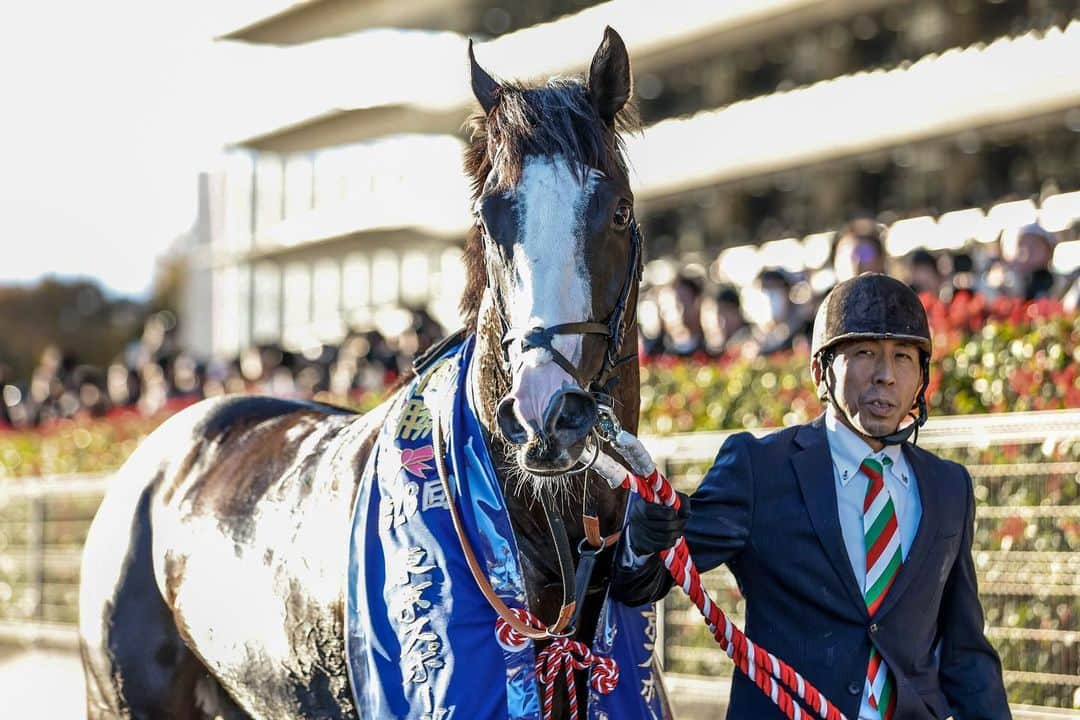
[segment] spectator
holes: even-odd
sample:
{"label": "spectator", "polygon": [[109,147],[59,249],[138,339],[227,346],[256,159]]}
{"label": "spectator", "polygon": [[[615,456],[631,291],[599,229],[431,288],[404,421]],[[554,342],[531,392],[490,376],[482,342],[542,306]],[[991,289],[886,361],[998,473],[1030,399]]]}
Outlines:
{"label": "spectator", "polygon": [[205,366],[197,361],[192,355],[182,351],[175,358],[171,364],[169,390],[170,402],[180,407],[200,400],[204,396],[203,391],[206,381]]}
{"label": "spectator", "polygon": [[778,269],[766,269],[761,272],[755,283],[762,299],[762,315],[754,331],[754,341],[757,355],[768,355],[778,352],[790,350],[801,341],[805,342],[809,320],[802,309],[791,301],[791,292],[794,284],[788,273]]}
{"label": "spectator", "polygon": [[106,390],[110,404],[114,408],[123,408],[136,404],[140,396],[139,376],[124,363],[122,358],[117,358],[109,366],[106,372]]}
{"label": "spectator", "polygon": [[106,389],[106,382],[98,368],[90,365],[79,365],[73,370],[70,383],[72,391],[76,394],[80,410],[87,413],[93,417],[102,417],[108,413],[110,406]]}
{"label": "spectator", "polygon": [[78,408],[78,398],[72,393],[68,392],[64,381],[76,363],[55,345],[49,345],[42,352],[37,366],[32,373],[29,390],[28,407],[29,418],[32,424],[39,424],[72,415]]}
{"label": "spectator", "polygon": [[664,353],[677,356],[690,356],[704,349],[704,338],[701,323],[701,299],[703,292],[703,285],[700,279],[681,273],[671,283],[660,288],[658,299],[659,312],[663,330],[662,345]]}
{"label": "spectator", "polygon": [[410,330],[415,336],[415,346],[412,350],[412,357],[410,357],[410,364],[413,357],[420,355],[446,334],[445,330],[435,317],[430,314],[425,307],[412,308],[413,320]]}
{"label": "spectator", "polygon": [[1056,279],[1050,268],[1054,249],[1054,237],[1038,224],[1032,223],[1021,228],[1018,235],[1016,255],[1011,268],[1014,274],[1015,294],[1027,300],[1032,300],[1053,296],[1056,283]]}
{"label": "spectator", "polygon": [[753,330],[743,314],[738,290],[731,286],[724,286],[714,294],[706,296],[702,303],[701,322],[706,352],[711,356],[717,357],[729,353],[738,352],[753,336]]}
{"label": "spectator", "polygon": [[143,415],[153,415],[165,408],[168,397],[169,384],[163,368],[156,362],[147,362],[139,368],[140,396],[138,404],[139,410]]}
{"label": "spectator", "polygon": [[961,251],[951,253],[947,257],[949,268],[942,299],[948,301],[960,294],[973,295],[977,284],[974,272],[974,261],[969,253]]}
{"label": "spectator", "polygon": [[5,429],[16,425],[8,406],[16,404],[10,401],[18,394],[17,388],[13,385],[9,385],[10,368],[6,365],[0,362],[0,429]]}
{"label": "spectator", "polygon": [[843,227],[835,236],[832,251],[832,264],[837,284],[866,272],[885,273],[885,252],[882,229],[873,218],[864,217],[853,220]]}
{"label": "spectator", "polygon": [[911,253],[907,258],[908,283],[916,293],[922,294],[926,293],[936,298],[941,296],[944,280],[936,258],[931,253],[924,249],[918,249]]}

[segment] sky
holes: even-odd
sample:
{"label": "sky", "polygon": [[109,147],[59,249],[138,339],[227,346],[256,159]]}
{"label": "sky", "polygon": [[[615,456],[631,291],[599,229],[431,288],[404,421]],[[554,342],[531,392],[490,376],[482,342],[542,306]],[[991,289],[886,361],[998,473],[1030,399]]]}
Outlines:
{"label": "sky", "polygon": [[[410,82],[429,81],[438,70],[445,93],[430,92],[434,104],[458,104],[466,91],[464,38],[446,33],[367,32],[361,45],[329,41],[287,50],[212,40],[215,35],[236,27],[254,3],[241,0],[190,0],[184,3],[108,0],[94,3],[40,0],[0,9],[0,103],[0,276],[0,285],[33,282],[45,275],[92,277],[114,294],[146,296],[152,285],[156,259],[195,221],[198,172],[219,168],[224,144],[287,123],[334,102],[387,102],[402,94]],[[392,54],[393,72],[369,72]],[[401,53],[403,35],[418,49],[423,52]],[[434,61],[432,57],[459,57],[461,66]]]}
{"label": "sky", "polygon": [[172,3],[107,0],[95,3],[43,1],[7,5],[0,13],[0,95],[3,107],[0,125],[0,284],[32,282],[46,274],[95,277],[114,294],[145,296],[151,286],[156,256],[194,222],[197,173],[214,164],[223,137],[214,110],[227,94],[228,73],[213,73],[229,50],[212,43],[215,19],[206,0]]}

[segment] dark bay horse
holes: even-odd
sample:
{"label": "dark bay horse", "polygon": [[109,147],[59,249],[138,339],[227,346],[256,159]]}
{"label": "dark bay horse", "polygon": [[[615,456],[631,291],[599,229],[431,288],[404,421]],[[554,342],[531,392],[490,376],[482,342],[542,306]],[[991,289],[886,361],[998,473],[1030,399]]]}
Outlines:
{"label": "dark bay horse", "polygon": [[[399,397],[362,416],[326,405],[255,397],[231,397],[201,402],[169,420],[140,446],[114,479],[91,528],[85,547],[80,600],[81,643],[90,718],[355,718],[364,687],[351,687],[345,644],[345,577],[353,504],[372,459],[372,446]],[[475,351],[462,378],[477,399],[477,415],[495,463],[521,561],[528,608],[549,625],[566,610],[566,567],[552,547],[552,523],[565,525],[564,541],[576,563],[584,540],[583,506],[589,506],[606,534],[621,528],[626,495],[578,471],[604,408],[611,407],[624,427],[635,432],[639,406],[635,308],[642,252],[619,134],[629,123],[626,104],[631,92],[629,59],[620,37],[608,28],[585,79],[556,79],[537,87],[497,82],[470,57],[472,86],[482,111],[472,118],[465,166],[472,180],[476,225],[466,244],[467,289],[462,300],[463,319]],[[610,577],[611,547],[601,552],[591,579],[577,594],[575,639],[592,642]],[[555,689],[554,718],[569,717],[570,697],[562,684]],[[585,678],[577,683],[578,704],[585,704]]]}

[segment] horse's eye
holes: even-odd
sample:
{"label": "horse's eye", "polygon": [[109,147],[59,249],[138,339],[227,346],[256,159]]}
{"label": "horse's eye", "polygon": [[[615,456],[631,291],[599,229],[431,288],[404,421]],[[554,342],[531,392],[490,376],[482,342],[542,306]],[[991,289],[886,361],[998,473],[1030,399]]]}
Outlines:
{"label": "horse's eye", "polygon": [[627,203],[620,203],[616,208],[614,212],[612,221],[614,226],[618,229],[625,229],[629,224],[632,218],[632,207]]}

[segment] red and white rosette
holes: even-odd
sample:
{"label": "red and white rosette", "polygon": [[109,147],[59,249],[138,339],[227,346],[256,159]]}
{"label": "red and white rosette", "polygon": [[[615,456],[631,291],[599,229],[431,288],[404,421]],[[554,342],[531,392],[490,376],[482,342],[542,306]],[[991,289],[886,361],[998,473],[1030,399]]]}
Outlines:
{"label": "red and white rosette", "polygon": [[[503,618],[499,617],[496,622],[495,630],[496,638],[500,646],[507,652],[519,652],[528,646],[529,640],[510,625]],[[511,608],[511,612],[522,622],[538,629],[543,629],[542,623],[527,610],[519,608]]]}
{"label": "red and white rosette", "polygon": [[[619,681],[619,667],[613,658],[595,655],[583,642],[564,637],[553,640],[536,655],[536,676],[543,689],[542,701],[543,719],[550,720],[552,716],[555,684],[562,680],[567,687],[570,720],[579,720],[575,670],[589,670],[589,685],[600,694],[609,694],[614,690]],[[495,633],[497,641],[503,649],[513,653],[523,650],[530,641],[514,629],[500,617],[496,623]],[[521,622],[538,629],[543,629],[544,625],[536,616],[524,609],[513,608],[512,612]]]}

